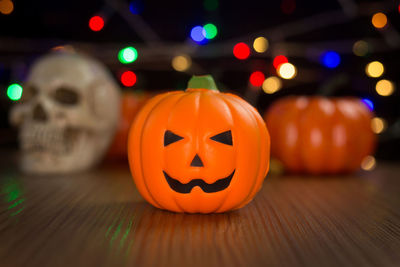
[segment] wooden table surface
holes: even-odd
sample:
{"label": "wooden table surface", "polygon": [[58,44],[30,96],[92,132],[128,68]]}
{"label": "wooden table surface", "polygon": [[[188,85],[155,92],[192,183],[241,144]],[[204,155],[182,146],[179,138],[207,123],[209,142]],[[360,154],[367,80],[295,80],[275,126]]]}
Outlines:
{"label": "wooden table surface", "polygon": [[13,156],[3,151],[0,155],[0,266],[208,266],[400,266],[400,167],[393,164],[381,164],[372,172],[361,172],[351,176],[322,177],[268,176],[260,193],[248,206],[237,211],[222,214],[202,215],[177,214],[159,210],[144,202],[137,192],[127,167],[123,165],[107,165],[86,173],[62,176],[27,176],[18,171]]}

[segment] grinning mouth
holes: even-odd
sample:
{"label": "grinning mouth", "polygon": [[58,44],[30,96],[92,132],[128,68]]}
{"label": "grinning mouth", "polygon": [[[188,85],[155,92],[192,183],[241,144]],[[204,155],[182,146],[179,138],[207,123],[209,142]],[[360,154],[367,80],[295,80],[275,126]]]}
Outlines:
{"label": "grinning mouth", "polygon": [[181,193],[185,194],[190,193],[194,186],[199,186],[204,192],[208,193],[212,193],[221,191],[225,189],[229,186],[233,176],[235,172],[235,169],[230,175],[224,178],[220,179],[215,182],[211,184],[206,183],[204,180],[200,179],[195,179],[186,184],[184,184],[175,179],[171,177],[164,171],[163,172],[166,179],[171,189],[179,193]]}

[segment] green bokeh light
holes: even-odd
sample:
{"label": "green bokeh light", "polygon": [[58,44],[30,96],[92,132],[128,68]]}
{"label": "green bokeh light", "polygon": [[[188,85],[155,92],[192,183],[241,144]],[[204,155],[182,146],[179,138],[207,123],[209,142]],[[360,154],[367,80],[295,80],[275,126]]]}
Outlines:
{"label": "green bokeh light", "polygon": [[204,0],[203,4],[205,9],[209,11],[214,11],[218,8],[219,4],[219,1],[217,0]]}
{"label": "green bokeh light", "polygon": [[14,101],[18,101],[20,99],[22,95],[23,89],[21,85],[15,83],[10,85],[7,90],[7,95],[9,98],[10,99]]}
{"label": "green bokeh light", "polygon": [[137,59],[138,55],[137,50],[133,47],[127,47],[125,48],[120,50],[118,54],[118,58],[121,63],[126,64],[134,62]]}
{"label": "green bokeh light", "polygon": [[213,24],[211,23],[207,23],[209,24],[204,25],[204,27],[203,27],[205,31],[205,37],[208,39],[212,39],[216,37],[218,30],[217,32],[217,27]]}

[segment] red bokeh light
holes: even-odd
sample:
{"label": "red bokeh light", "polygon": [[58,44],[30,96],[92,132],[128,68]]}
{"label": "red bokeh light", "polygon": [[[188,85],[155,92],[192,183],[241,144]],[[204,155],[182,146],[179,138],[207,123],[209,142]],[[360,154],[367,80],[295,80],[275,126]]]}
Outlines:
{"label": "red bokeh light", "polygon": [[121,82],[124,86],[129,87],[133,86],[136,83],[137,79],[136,74],[134,72],[130,71],[126,71],[122,73],[121,78]]}
{"label": "red bokeh light", "polygon": [[252,85],[256,87],[262,86],[263,83],[265,79],[265,75],[260,71],[254,71],[250,76],[249,80],[251,84]]}
{"label": "red bokeh light", "polygon": [[93,16],[89,21],[89,26],[91,30],[96,31],[100,31],[104,26],[104,19],[102,17],[98,16]]}
{"label": "red bokeh light", "polygon": [[291,14],[295,11],[296,7],[296,3],[295,0],[282,0],[281,5],[281,9],[284,14]]}
{"label": "red bokeh light", "polygon": [[243,60],[248,58],[250,54],[250,48],[245,43],[241,42],[241,43],[236,44],[233,49],[233,53],[236,58]]}
{"label": "red bokeh light", "polygon": [[285,56],[281,55],[279,55],[275,57],[273,61],[273,65],[275,68],[276,70],[281,64],[289,62],[288,61],[288,60]]}

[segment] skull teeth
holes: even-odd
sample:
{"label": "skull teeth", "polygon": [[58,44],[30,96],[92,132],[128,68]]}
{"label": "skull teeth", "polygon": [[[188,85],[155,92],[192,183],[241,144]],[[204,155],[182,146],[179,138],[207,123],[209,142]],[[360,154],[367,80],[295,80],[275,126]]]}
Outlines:
{"label": "skull teeth", "polygon": [[[20,140],[21,146],[23,150],[28,151],[43,152],[43,151],[60,154],[61,153],[68,153],[72,148],[75,142],[77,135],[77,130],[72,130],[64,128],[45,125],[35,124],[24,125],[24,129],[20,133]],[[71,134],[72,131],[75,134]]]}

